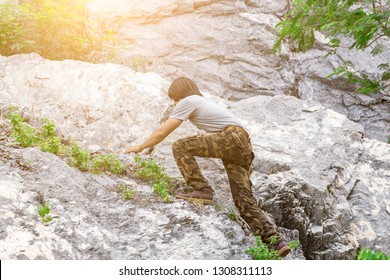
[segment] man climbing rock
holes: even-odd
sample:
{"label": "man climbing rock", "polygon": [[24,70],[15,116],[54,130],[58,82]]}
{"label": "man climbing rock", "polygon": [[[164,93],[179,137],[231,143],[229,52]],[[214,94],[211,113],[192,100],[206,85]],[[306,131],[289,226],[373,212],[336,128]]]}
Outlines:
{"label": "man climbing rock", "polygon": [[[208,133],[202,134],[177,140],[172,146],[174,158],[181,173],[187,185],[192,187],[193,191],[176,194],[177,198],[188,200],[195,199],[211,205],[214,191],[202,174],[195,158],[196,156],[200,157],[221,158],[227,173],[233,200],[242,217],[250,227],[255,235],[261,237],[262,241],[278,251],[280,256],[285,257],[291,250],[282,237],[273,226],[266,215],[259,207],[252,193],[252,184],[250,180],[251,166],[254,156],[249,136],[238,120],[226,109],[203,97],[197,86],[192,80],[183,77],[175,80],[171,85],[168,91],[169,98],[174,101],[175,106],[169,118],[158,128],[141,144],[128,148],[125,153],[138,153],[161,142],[184,121],[189,120],[197,127]],[[271,239],[276,238],[277,244],[271,245]]]}

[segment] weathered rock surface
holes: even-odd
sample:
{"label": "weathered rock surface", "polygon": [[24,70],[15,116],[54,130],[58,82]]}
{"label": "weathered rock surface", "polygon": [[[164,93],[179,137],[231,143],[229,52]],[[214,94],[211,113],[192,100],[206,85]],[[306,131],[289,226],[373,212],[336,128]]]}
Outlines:
{"label": "weathered rock surface", "polygon": [[[89,258],[180,259],[239,259],[248,257],[243,252],[249,245],[248,236],[237,223],[230,221],[225,213],[219,213],[212,207],[197,209],[177,200],[170,204],[164,204],[155,199],[149,188],[126,177],[107,177],[82,173],[69,167],[55,156],[32,149],[13,149],[2,143],[0,162],[1,224],[1,258],[64,258],[85,259]],[[294,97],[282,96],[259,96],[233,103],[211,95],[201,87],[205,95],[226,106],[238,116],[251,135],[256,155],[253,174],[254,192],[261,205],[286,232],[290,240],[298,232],[306,258],[314,259],[348,259],[353,257],[359,246],[379,249],[389,254],[390,204],[390,144],[364,138],[364,127],[317,103],[305,103]],[[97,65],[73,61],[53,62],[32,54],[0,58],[0,85],[1,106],[18,105],[30,119],[53,118],[64,137],[75,139],[91,150],[120,152],[129,145],[137,144],[159,125],[159,119],[170,103],[165,94],[169,81],[154,73],[137,73],[123,66],[112,64]],[[219,160],[204,159],[200,161],[205,175],[216,190],[215,204],[233,208],[226,176]],[[167,171],[174,176],[179,174],[172,157],[170,144],[178,138],[200,132],[186,122],[154,150],[153,156],[167,166]],[[55,220],[46,227],[41,225],[36,212],[38,190],[54,205]],[[140,196],[137,202],[125,202],[114,190],[116,185],[122,182],[139,190]],[[132,156],[121,156],[125,162],[132,162]]]}
{"label": "weathered rock surface", "polygon": [[[32,148],[19,150],[8,148],[1,143],[0,148],[0,221],[0,255],[1,259],[249,259],[244,250],[250,247],[253,242],[237,223],[230,220],[224,211],[217,212],[212,206],[196,209],[181,201],[177,201],[168,204],[160,201],[154,196],[149,186],[143,185],[125,177],[115,178],[84,173],[70,167],[56,156]],[[50,203],[53,220],[45,225],[40,220],[36,208],[39,203],[38,196],[43,196],[46,201]],[[124,200],[118,191],[119,183],[139,192],[133,200]]]}
{"label": "weathered rock surface", "polygon": [[[293,97],[257,97],[236,103],[233,107],[235,114],[240,115],[251,132],[257,157],[254,166],[256,173],[253,180],[255,192],[258,196],[260,205],[274,217],[276,223],[290,229],[298,229],[306,256],[311,259],[331,259],[346,258],[359,246],[381,249],[388,252],[390,241],[384,232],[390,230],[389,194],[390,196],[390,145],[374,140],[368,140],[363,137],[363,128],[342,115],[317,104],[306,104]],[[376,228],[379,222],[381,227]]]}
{"label": "weathered rock surface", "polygon": [[[96,65],[74,61],[56,62],[45,60],[35,54],[7,58],[1,57],[2,75],[0,138],[0,226],[0,258],[5,259],[250,259],[245,250],[254,245],[254,238],[243,224],[229,220],[228,209],[219,201],[215,207],[190,205],[180,200],[167,204],[159,200],[153,193],[151,187],[127,177],[113,177],[84,173],[70,167],[57,156],[42,152],[35,148],[19,149],[8,143],[9,125],[5,118],[5,107],[12,105],[22,108],[24,116],[37,125],[42,115],[55,121],[59,131],[67,139],[74,139],[93,151],[107,151],[120,153],[126,146],[140,141],[157,126],[162,115],[169,102],[164,92],[168,81],[153,73],[137,73],[125,67],[111,64]],[[53,221],[44,226],[37,212],[40,196],[51,204]],[[129,201],[124,200],[118,190],[119,183],[139,192],[134,199]],[[298,238],[298,231],[284,230],[289,240]],[[132,157],[122,155],[121,159],[128,164],[134,164]],[[304,258],[299,251],[288,258]],[[171,150],[165,145],[165,151]]]}
{"label": "weathered rock surface", "polygon": [[304,100],[315,101],[345,115],[350,119],[363,125],[367,137],[387,142],[390,135],[390,97],[384,99],[380,96],[356,96],[354,87],[348,86],[345,79],[331,79],[325,78],[344,61],[352,61],[358,70],[362,70],[368,74],[375,74],[378,64],[387,62],[390,55],[390,48],[388,42],[384,42],[384,53],[373,58],[369,52],[356,52],[342,46],[338,51],[338,55],[326,57],[328,50],[324,46],[325,39],[318,33],[319,42],[314,49],[304,54],[295,53],[284,47],[280,54],[275,55],[272,50],[276,35],[275,26],[291,4],[286,0],[281,1],[183,0],[151,0],[145,1],[123,0],[95,0],[89,4],[91,16],[103,28],[116,31],[121,39],[131,40],[130,46],[118,52],[115,62],[140,70],[152,71],[172,79],[183,75],[193,78],[205,89],[215,95],[232,100],[239,100],[259,95],[292,95]]}

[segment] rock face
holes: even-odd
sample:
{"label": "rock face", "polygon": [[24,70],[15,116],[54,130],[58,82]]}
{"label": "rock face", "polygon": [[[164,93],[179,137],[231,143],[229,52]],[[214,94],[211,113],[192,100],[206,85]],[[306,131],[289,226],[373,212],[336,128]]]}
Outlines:
{"label": "rock face", "polygon": [[[311,259],[331,259],[346,258],[358,246],[379,248],[389,252],[389,239],[381,231],[390,229],[389,195],[390,169],[390,145],[388,144],[363,138],[363,127],[350,121],[344,116],[317,104],[305,104],[294,97],[256,97],[234,104],[234,112],[242,118],[251,132],[257,157],[254,168],[258,172],[254,177],[255,192],[258,196],[260,205],[273,216],[277,224],[290,229],[298,229],[306,256]],[[375,229],[379,222],[382,229]]]}
{"label": "rock face", "polygon": [[[230,220],[224,211],[217,212],[212,206],[196,209],[181,201],[168,204],[160,201],[154,196],[149,186],[143,185],[124,177],[118,178],[83,173],[70,167],[56,156],[30,148],[19,150],[8,148],[1,142],[0,147],[0,196],[1,202],[0,253],[1,259],[249,259],[244,250],[251,245],[251,241],[238,224]],[[38,195],[42,195],[52,208],[50,213],[53,220],[44,226],[37,213]],[[139,192],[133,200],[124,200],[117,190],[119,183]]]}
{"label": "rock face", "polygon": [[368,53],[351,51],[348,47],[341,47],[338,51],[338,55],[326,57],[329,50],[324,46],[325,39],[318,33],[319,42],[314,49],[304,54],[295,53],[284,47],[280,54],[275,55],[272,50],[276,35],[275,26],[290,5],[288,0],[279,1],[183,0],[151,0],[145,1],[123,0],[95,0],[89,4],[91,16],[95,22],[99,23],[100,28],[112,30],[122,39],[131,41],[129,47],[118,51],[115,62],[140,70],[152,71],[172,79],[184,75],[192,78],[208,91],[225,99],[240,100],[259,95],[273,96],[278,95],[292,95],[304,100],[314,101],[345,115],[350,119],[363,125],[367,137],[387,142],[390,135],[390,97],[384,99],[380,96],[356,96],[354,88],[348,86],[345,79],[331,79],[325,78],[344,61],[352,61],[358,70],[362,70],[369,74],[375,74],[378,65],[390,58],[390,48],[388,43],[384,42],[384,52],[379,56],[373,57]]}
{"label": "rock face", "polygon": [[[216,205],[203,207],[176,200],[168,204],[161,201],[153,194],[151,187],[126,176],[113,177],[84,173],[70,167],[57,156],[42,152],[35,148],[23,149],[17,148],[9,142],[9,121],[5,120],[6,107],[13,105],[23,109],[23,115],[38,126],[42,115],[56,121],[59,133],[66,139],[74,139],[92,151],[106,151],[119,153],[128,145],[139,142],[159,124],[159,119],[170,102],[164,93],[168,81],[153,73],[137,73],[125,67],[111,64],[96,65],[74,61],[53,62],[32,54],[9,57],[0,57],[1,70],[0,117],[0,259],[250,259],[245,250],[254,245],[254,239],[244,225],[230,220],[227,209],[220,200]],[[44,226],[36,210],[41,198],[50,203],[53,221]],[[137,192],[136,198],[126,201],[117,189],[120,183]],[[298,231],[283,230],[289,240],[298,239]],[[122,161],[130,167],[134,164],[133,157],[120,155]],[[288,258],[303,259],[302,250]],[[163,151],[171,151],[166,144]],[[164,154],[156,150],[160,157]],[[173,166],[172,155],[169,162]],[[178,134],[184,133],[184,127]]]}
{"label": "rock face", "polygon": [[[82,173],[69,167],[57,157],[34,149],[16,149],[1,141],[0,148],[1,251],[0,258],[118,259],[244,259],[249,257],[243,253],[250,245],[250,235],[235,222],[229,220],[225,212],[218,212],[211,206],[199,209],[174,199],[172,204],[164,204],[155,198],[148,187],[127,177],[111,177]],[[379,141],[366,139],[363,127],[349,120],[345,116],[316,103],[305,103],[295,97],[283,96],[258,96],[233,103],[211,95],[201,87],[205,96],[222,104],[234,112],[250,133],[256,155],[253,174],[254,192],[259,202],[289,239],[300,238],[305,257],[309,259],[352,259],[359,247],[368,247],[390,253],[388,232],[390,228],[390,145]],[[0,104],[2,108],[13,105],[23,108],[23,114],[38,125],[38,119],[50,118],[57,124],[58,132],[68,139],[74,139],[92,151],[108,151],[120,154],[128,145],[137,144],[155,129],[169,102],[165,92],[170,82],[153,73],[137,73],[126,67],[113,64],[96,65],[74,61],[52,62],[32,54],[0,58]],[[211,159],[201,159],[200,164],[216,191],[215,204],[234,209],[230,196],[228,183],[221,162]],[[171,144],[180,137],[200,133],[192,125],[185,123],[154,150],[153,157],[164,164],[169,174],[179,176],[171,152]],[[54,220],[47,226],[43,226],[36,213],[38,191],[53,205]],[[138,190],[140,195],[135,201],[125,202],[115,190],[120,183]],[[133,163],[132,156],[120,155],[124,162]],[[6,127],[6,121],[2,120],[2,127]],[[299,254],[291,257],[301,258]]]}

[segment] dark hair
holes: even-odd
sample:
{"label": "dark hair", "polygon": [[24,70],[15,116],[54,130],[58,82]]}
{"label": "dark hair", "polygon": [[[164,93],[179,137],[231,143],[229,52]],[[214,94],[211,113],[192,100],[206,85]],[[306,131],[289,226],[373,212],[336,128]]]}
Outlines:
{"label": "dark hair", "polygon": [[168,94],[169,98],[175,101],[178,101],[188,96],[193,95],[198,95],[202,96],[195,82],[190,79],[184,77],[180,77],[173,81],[168,90]]}

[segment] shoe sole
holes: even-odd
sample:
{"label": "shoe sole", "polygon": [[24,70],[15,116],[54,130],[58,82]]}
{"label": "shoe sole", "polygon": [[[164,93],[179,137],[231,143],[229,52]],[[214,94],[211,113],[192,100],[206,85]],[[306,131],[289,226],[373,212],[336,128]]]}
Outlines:
{"label": "shoe sole", "polygon": [[285,257],[291,252],[291,248],[289,246],[285,246],[279,250],[279,256],[281,257]]}
{"label": "shoe sole", "polygon": [[188,201],[197,203],[201,203],[209,205],[212,205],[213,203],[213,201],[209,199],[205,199],[199,198],[191,197],[176,195],[175,197],[179,199],[187,200]]}

